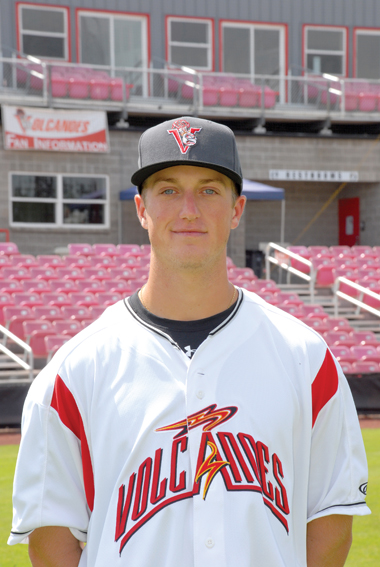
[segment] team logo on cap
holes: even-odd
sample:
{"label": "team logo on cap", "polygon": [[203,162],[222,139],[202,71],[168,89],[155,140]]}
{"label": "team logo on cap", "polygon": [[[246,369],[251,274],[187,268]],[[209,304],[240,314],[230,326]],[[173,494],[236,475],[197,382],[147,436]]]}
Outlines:
{"label": "team logo on cap", "polygon": [[197,142],[196,133],[200,132],[203,128],[194,128],[190,126],[189,122],[183,119],[177,119],[173,124],[171,130],[167,130],[168,133],[173,135],[179,147],[182,154],[186,154],[190,147],[194,146]]}

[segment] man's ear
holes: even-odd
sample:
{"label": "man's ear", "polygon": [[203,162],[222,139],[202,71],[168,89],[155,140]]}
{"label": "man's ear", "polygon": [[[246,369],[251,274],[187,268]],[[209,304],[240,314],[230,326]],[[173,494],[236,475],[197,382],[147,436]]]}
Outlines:
{"label": "man's ear", "polygon": [[246,202],[246,197],[241,195],[236,199],[236,200],[234,204],[233,211],[233,215],[231,223],[231,229],[234,229],[238,227],[241,218],[244,211],[245,206]]}
{"label": "man's ear", "polygon": [[134,197],[136,208],[137,215],[139,219],[140,223],[143,228],[147,230],[148,226],[146,216],[146,209],[144,201],[141,195],[139,194]]}

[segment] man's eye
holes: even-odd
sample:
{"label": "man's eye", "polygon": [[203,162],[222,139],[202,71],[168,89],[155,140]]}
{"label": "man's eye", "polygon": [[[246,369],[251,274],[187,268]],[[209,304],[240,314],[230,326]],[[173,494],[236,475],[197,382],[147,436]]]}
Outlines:
{"label": "man's eye", "polygon": [[214,194],[215,192],[215,190],[210,188],[208,188],[203,191],[207,194]]}
{"label": "man's eye", "polygon": [[172,194],[174,193],[174,189],[165,189],[163,192],[163,194]]}

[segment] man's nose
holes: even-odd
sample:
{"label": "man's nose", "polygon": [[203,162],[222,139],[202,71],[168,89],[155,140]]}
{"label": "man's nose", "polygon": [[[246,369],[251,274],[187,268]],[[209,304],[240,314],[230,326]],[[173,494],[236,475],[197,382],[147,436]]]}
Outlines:
{"label": "man's nose", "polygon": [[189,220],[194,220],[200,216],[199,210],[196,201],[194,194],[184,194],[183,197],[181,210],[180,214],[181,218]]}

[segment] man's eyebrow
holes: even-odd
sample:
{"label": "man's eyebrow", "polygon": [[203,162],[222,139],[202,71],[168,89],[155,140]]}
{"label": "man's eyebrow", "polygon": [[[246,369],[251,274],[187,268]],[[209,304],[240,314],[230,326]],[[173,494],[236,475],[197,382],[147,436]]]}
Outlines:
{"label": "man's eyebrow", "polygon": [[[216,178],[208,178],[206,179],[200,179],[198,182],[199,185],[207,184],[212,182],[222,184],[220,185],[225,185],[223,180]],[[156,179],[154,183],[166,182],[169,183],[179,183],[179,179],[177,178],[172,178],[160,177]]]}

